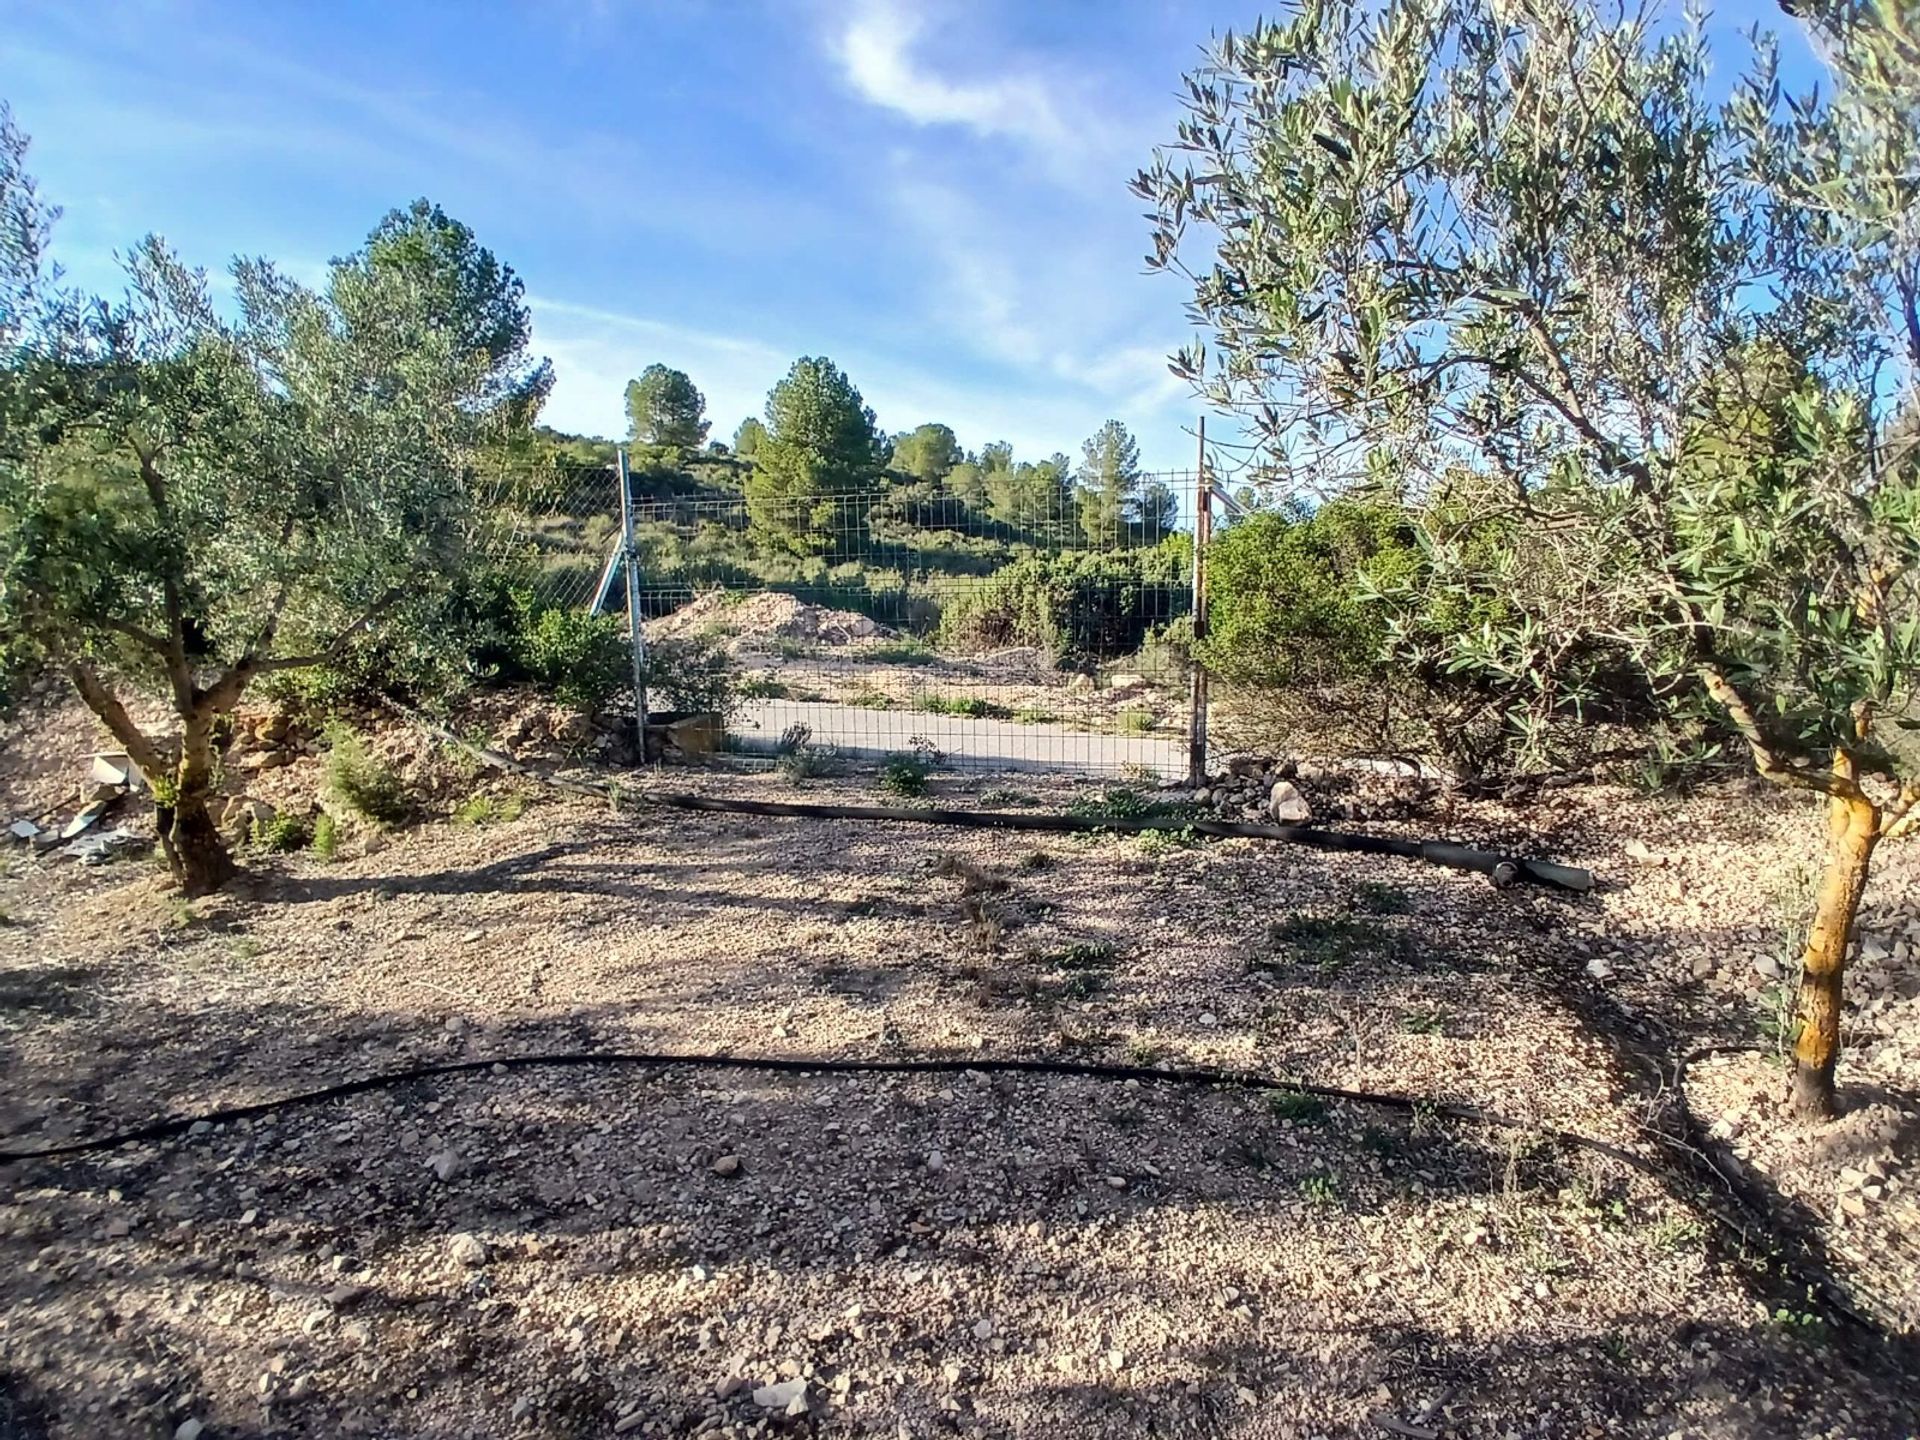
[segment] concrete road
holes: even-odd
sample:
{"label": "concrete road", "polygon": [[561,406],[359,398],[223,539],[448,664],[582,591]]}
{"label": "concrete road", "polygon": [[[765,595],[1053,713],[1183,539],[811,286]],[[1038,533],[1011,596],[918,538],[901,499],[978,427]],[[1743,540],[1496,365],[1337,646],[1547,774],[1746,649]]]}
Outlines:
{"label": "concrete road", "polygon": [[755,700],[743,705],[729,730],[743,751],[774,754],[784,733],[795,724],[811,728],[810,743],[833,746],[842,754],[858,759],[877,759],[912,748],[913,739],[923,736],[941,751],[948,768],[995,771],[1047,771],[1116,776],[1129,767],[1144,767],[1171,781],[1187,773],[1187,749],[1185,737],[1096,734],[1053,723],[1023,724],[1008,720],[968,718],[907,710],[885,710],[826,702]]}

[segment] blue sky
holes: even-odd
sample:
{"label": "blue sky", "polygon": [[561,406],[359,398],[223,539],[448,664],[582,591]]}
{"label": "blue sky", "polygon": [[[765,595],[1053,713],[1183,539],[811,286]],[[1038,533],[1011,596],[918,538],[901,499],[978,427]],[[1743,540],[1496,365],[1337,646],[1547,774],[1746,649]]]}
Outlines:
{"label": "blue sky", "polygon": [[[546,420],[567,430],[619,434],[623,382],[655,359],[686,370],[707,395],[716,435],[729,435],[798,354],[829,354],[849,372],[890,431],[940,419],[970,447],[1005,438],[1026,458],[1069,450],[1111,415],[1131,426],[1151,467],[1191,466],[1196,405],[1164,360],[1187,336],[1179,282],[1141,273],[1148,232],[1125,182],[1175,127],[1179,78],[1212,30],[1239,26],[1272,4],[1162,0],[640,0],[251,5],[149,0],[117,7],[8,0],[0,12],[0,91],[35,142],[31,162],[47,197],[66,208],[55,251],[77,282],[115,289],[114,252],[154,230],[191,262],[218,271],[233,253],[263,254],[310,281],[328,257],[353,249],[385,210],[425,194],[467,222],[527,283],[537,343],[559,372]],[[1711,30],[1731,66],[1744,57],[1746,23],[1788,28],[1771,4],[1722,5]],[[1791,70],[1805,76],[1804,50],[1792,43]]]}

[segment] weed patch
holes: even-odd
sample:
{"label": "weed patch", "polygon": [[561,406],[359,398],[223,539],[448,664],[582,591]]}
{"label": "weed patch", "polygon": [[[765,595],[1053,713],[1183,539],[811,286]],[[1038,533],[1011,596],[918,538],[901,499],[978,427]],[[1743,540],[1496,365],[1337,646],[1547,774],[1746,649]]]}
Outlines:
{"label": "weed patch", "polygon": [[945,696],[932,694],[919,696],[914,707],[923,712],[963,718],[985,718],[1008,719],[1012,713],[1003,706],[972,696]]}
{"label": "weed patch", "polygon": [[881,789],[889,794],[904,798],[918,798],[925,795],[932,766],[930,759],[921,751],[895,753],[888,757],[880,770],[879,781]]}
{"label": "weed patch", "polygon": [[306,817],[290,814],[277,814],[264,822],[257,818],[251,823],[249,839],[255,848],[271,853],[289,853],[305,848],[312,839],[313,828]]}
{"label": "weed patch", "polygon": [[1345,916],[1324,917],[1293,915],[1271,924],[1268,937],[1272,953],[1249,961],[1249,969],[1273,969],[1289,964],[1302,964],[1329,971],[1339,969],[1359,959],[1397,958],[1403,952],[1403,942],[1395,932],[1373,919]]}
{"label": "weed patch", "polygon": [[329,748],[325,770],[327,790],[341,803],[364,818],[381,825],[398,825],[408,819],[412,808],[399,777],[369,750],[363,738],[349,727],[337,722],[328,726],[324,735]]}

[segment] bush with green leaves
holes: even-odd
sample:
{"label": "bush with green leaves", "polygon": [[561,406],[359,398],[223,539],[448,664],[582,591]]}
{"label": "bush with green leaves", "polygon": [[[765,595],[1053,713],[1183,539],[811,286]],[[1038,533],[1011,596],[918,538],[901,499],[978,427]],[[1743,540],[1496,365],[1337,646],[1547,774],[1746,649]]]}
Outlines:
{"label": "bush with green leaves", "polygon": [[1256,513],[1223,530],[1207,550],[1208,632],[1196,649],[1212,675],[1231,682],[1271,688],[1338,683],[1371,678],[1387,664],[1388,616],[1382,607],[1367,602],[1359,578],[1367,572],[1397,580],[1418,570],[1421,554],[1410,517],[1399,505],[1341,499],[1313,509],[1296,506]]}
{"label": "bush with green leaves", "polygon": [[1137,652],[1152,629],[1190,610],[1190,539],[1179,535],[1154,546],[1117,552],[1070,552],[1030,555],[1005,566],[983,582],[952,598],[941,613],[941,647],[972,652],[1027,645],[1045,651],[1057,661],[1113,658]]}
{"label": "bush with green leaves", "polygon": [[270,853],[288,853],[306,848],[313,836],[313,826],[307,817],[290,813],[279,813],[266,820],[255,818],[250,827],[249,838],[255,848]]}
{"label": "bush with green leaves", "polygon": [[742,703],[744,687],[742,666],[720,639],[709,634],[652,641],[647,647],[645,667],[650,709],[668,709],[685,713],[711,712],[726,723]]}
{"label": "bush with green leaves", "polygon": [[926,793],[933,762],[926,753],[917,750],[890,755],[883,764],[879,779],[880,787],[889,794],[904,798],[918,798]]}
{"label": "bush with green leaves", "polygon": [[378,825],[396,825],[408,820],[413,810],[403,782],[393,770],[373,754],[362,735],[340,721],[327,726],[323,738],[328,750],[325,766],[325,783],[328,794],[349,810]]}
{"label": "bush with green leaves", "polygon": [[566,705],[590,714],[600,711],[616,695],[631,688],[633,674],[628,626],[624,619],[609,615],[595,615],[579,609],[537,608],[523,603],[514,639],[514,656],[528,678]]}

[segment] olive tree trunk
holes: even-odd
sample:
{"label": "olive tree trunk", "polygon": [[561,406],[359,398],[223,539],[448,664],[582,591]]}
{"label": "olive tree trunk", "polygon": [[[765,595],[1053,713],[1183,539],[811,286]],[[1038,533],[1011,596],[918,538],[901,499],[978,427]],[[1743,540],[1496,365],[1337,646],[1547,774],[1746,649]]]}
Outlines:
{"label": "olive tree trunk", "polygon": [[1805,1119],[1830,1119],[1838,1113],[1835,1080],[1846,956],[1879,833],[1879,810],[1871,801],[1856,793],[1834,795],[1829,801],[1829,854],[1804,955],[1796,1002],[1798,1024],[1791,1103],[1794,1114]]}
{"label": "olive tree trunk", "polygon": [[190,898],[219,890],[238,870],[214,823],[209,806],[213,785],[212,723],[219,713],[218,697],[202,695],[183,718],[179,748],[154,742],[138,727],[121,702],[89,664],[75,662],[67,670],[83,700],[125,750],[154,793],[156,833],[174,879]]}
{"label": "olive tree trunk", "polygon": [[180,761],[172,782],[171,806],[159,809],[156,816],[172,873],[186,895],[194,898],[218,890],[238,872],[212,818],[208,803],[213,784],[212,745],[208,718],[196,715],[187,718],[183,732]]}

